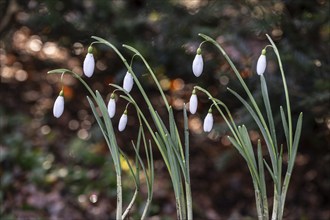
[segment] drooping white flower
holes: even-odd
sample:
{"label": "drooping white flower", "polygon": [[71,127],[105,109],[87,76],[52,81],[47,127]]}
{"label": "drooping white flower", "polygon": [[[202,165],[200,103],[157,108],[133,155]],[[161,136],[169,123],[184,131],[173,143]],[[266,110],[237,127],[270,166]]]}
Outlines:
{"label": "drooping white flower", "polygon": [[127,110],[125,110],[121,117],[119,121],[118,128],[118,129],[121,133],[122,130],[123,132],[126,127],[128,118],[127,117]]}
{"label": "drooping white flower", "polygon": [[259,58],[258,57],[257,66],[256,70],[258,75],[263,75],[265,71],[267,63],[266,62],[266,51],[267,50],[263,49],[261,54]]}
{"label": "drooping white flower", "polygon": [[201,48],[198,48],[197,51],[196,55],[193,61],[192,68],[193,72],[196,77],[198,77],[202,74],[203,68],[203,59],[201,53]]}
{"label": "drooping white flower", "polygon": [[62,90],[59,95],[56,99],[54,103],[53,109],[53,113],[54,117],[58,118],[63,114],[64,108],[64,101],[63,90]]}
{"label": "drooping white flower", "polygon": [[110,118],[113,118],[115,114],[116,110],[116,105],[114,93],[112,93],[109,101],[108,104],[107,109],[108,107],[108,113]]}
{"label": "drooping white flower", "polygon": [[124,78],[123,84],[123,88],[129,93],[132,89],[134,82],[133,77],[131,73],[127,72]]}
{"label": "drooping white flower", "polygon": [[212,130],[213,126],[213,119],[212,110],[210,109],[206,117],[205,117],[203,126],[204,132],[210,132]]}
{"label": "drooping white flower", "polygon": [[94,57],[92,51],[93,53],[93,48],[91,45],[88,49],[88,53],[87,53],[85,58],[84,61],[83,66],[83,70],[84,74],[88,77],[91,77],[93,74],[95,66],[95,62]]}
{"label": "drooping white flower", "polygon": [[198,99],[196,94],[195,89],[194,89],[190,98],[189,105],[189,109],[191,114],[195,114],[197,110],[198,103]]}

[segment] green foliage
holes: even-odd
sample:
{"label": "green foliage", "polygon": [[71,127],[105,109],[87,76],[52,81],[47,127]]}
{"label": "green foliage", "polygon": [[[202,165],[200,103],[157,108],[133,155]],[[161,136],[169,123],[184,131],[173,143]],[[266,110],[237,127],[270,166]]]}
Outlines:
{"label": "green foliage", "polygon": [[[11,187],[15,181],[13,169],[16,167],[25,172],[28,179],[44,186],[46,177],[63,167],[62,148],[76,152],[76,159],[69,157],[71,174],[78,166],[87,172],[92,167],[101,167],[110,175],[103,178],[105,186],[108,180],[114,185],[114,170],[106,170],[109,164],[101,166],[102,162],[109,159],[92,152],[89,141],[83,145],[88,147],[77,146],[83,141],[74,137],[69,142],[69,135],[75,136],[76,132],[64,133],[64,142],[71,143],[64,147],[62,142],[55,142],[60,136],[56,133],[63,124],[54,122],[47,112],[43,117],[44,123],[54,126],[54,130],[40,139],[46,141],[41,143],[32,141],[32,133],[38,128],[32,127],[31,121],[39,101],[28,101],[24,98],[32,90],[49,98],[53,96],[40,84],[48,84],[42,73],[55,66],[64,66],[69,68],[73,60],[82,59],[81,53],[77,53],[74,44],[78,42],[87,47],[91,41],[90,35],[101,36],[117,45],[126,43],[138,49],[154,68],[156,77],[168,79],[180,78],[184,80],[188,89],[196,80],[191,77],[191,67],[192,55],[198,45],[197,33],[202,32],[215,37],[218,42],[222,42],[230,54],[234,54],[234,61],[260,107],[262,103],[261,85],[250,69],[254,69],[253,61],[266,40],[265,33],[270,34],[279,48],[286,72],[288,88],[291,95],[292,107],[293,118],[297,118],[300,110],[304,112],[304,127],[302,134],[306,151],[313,159],[316,153],[326,158],[328,128],[326,124],[329,116],[330,79],[329,34],[329,1],[307,1],[303,0],[287,1],[202,1],[201,5],[190,8],[183,3],[193,1],[164,1],[144,0],[116,1],[100,0],[96,1],[31,0],[27,1],[0,1],[0,21],[10,20],[0,27],[0,36],[1,56],[5,56],[10,61],[1,62],[1,74],[9,66],[18,66],[29,74],[26,82],[11,81],[1,75],[0,100],[2,108],[6,110],[0,112],[0,123],[2,127],[0,138],[1,181],[5,182],[4,186]],[[226,91],[226,86],[218,83],[223,79],[227,79],[229,87],[246,99],[240,86],[224,61],[213,48],[208,48],[208,55],[205,78],[198,78],[199,85],[210,88],[212,95],[218,95],[230,108],[235,110],[241,123],[250,128],[257,128],[240,103],[232,101],[232,94]],[[29,40],[38,36],[43,43],[54,42],[67,50],[71,58],[62,61],[44,60],[43,56],[32,54],[14,44],[14,33],[22,28],[26,28]],[[273,112],[274,128],[287,127],[286,111],[273,106],[283,105],[284,95],[280,89],[282,85],[278,68],[273,64],[266,78]],[[91,84],[96,81],[120,83],[126,70],[113,54],[102,46],[96,49],[96,55],[103,63],[111,64],[111,68],[97,70],[96,80],[92,79]],[[77,109],[87,108],[87,102],[77,102],[68,107],[69,115],[75,117]],[[139,70],[136,75],[143,76],[143,84],[147,86],[147,93],[153,93],[152,80],[145,76],[145,70]],[[74,85],[74,99],[83,100],[85,95],[78,86]],[[96,182],[83,178],[78,191],[84,191],[83,186]],[[54,161],[51,169],[42,169],[42,163],[48,160]],[[289,142],[287,130],[278,143]],[[218,122],[217,129],[225,133],[223,123]],[[16,2],[18,7],[7,9],[10,2]],[[107,86],[96,84],[99,90],[107,91]],[[320,194],[326,195],[327,187],[323,187]],[[101,138],[95,138],[96,144],[103,143]],[[1,195],[7,199],[9,195],[2,191]],[[269,60],[275,60],[275,55],[270,55]],[[320,168],[315,168],[315,172],[319,173]],[[138,61],[136,66],[143,66]],[[194,143],[195,135],[190,142]],[[113,189],[110,194],[116,195]],[[54,88],[54,94],[59,92]],[[320,187],[313,185],[313,189]],[[87,167],[81,164],[86,162]]]}

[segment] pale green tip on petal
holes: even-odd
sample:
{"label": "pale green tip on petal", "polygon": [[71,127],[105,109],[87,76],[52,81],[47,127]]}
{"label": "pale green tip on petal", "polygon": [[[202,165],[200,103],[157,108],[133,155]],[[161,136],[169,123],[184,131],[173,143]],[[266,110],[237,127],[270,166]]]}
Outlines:
{"label": "pale green tip on petal", "polygon": [[93,53],[93,48],[94,47],[90,46],[88,48],[88,53]]}

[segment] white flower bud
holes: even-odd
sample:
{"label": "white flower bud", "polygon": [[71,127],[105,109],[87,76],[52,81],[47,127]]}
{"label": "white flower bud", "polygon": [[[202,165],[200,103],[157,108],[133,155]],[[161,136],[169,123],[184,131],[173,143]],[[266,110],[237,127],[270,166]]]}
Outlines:
{"label": "white flower bud", "polygon": [[118,129],[120,132],[124,130],[126,127],[128,118],[127,117],[127,110],[125,110],[121,117],[118,125]]}
{"label": "white flower bud", "polygon": [[192,68],[193,72],[196,77],[198,77],[202,74],[203,68],[203,59],[201,53],[201,48],[198,48],[197,51],[197,53],[193,61]]}
{"label": "white flower bud", "polygon": [[265,56],[266,50],[264,49],[263,48],[262,53],[259,58],[257,62],[257,66],[256,70],[258,75],[263,75],[265,71],[267,63],[266,62],[266,54]]}
{"label": "white flower bud", "polygon": [[62,90],[60,94],[57,98],[54,103],[53,109],[53,113],[54,117],[58,118],[63,114],[64,108],[64,99]]}
{"label": "white flower bud", "polygon": [[84,61],[83,66],[83,70],[84,74],[88,77],[91,77],[93,74],[95,66],[95,62],[94,57],[92,52],[93,48],[90,46],[88,49],[88,53],[87,53],[85,58]]}
{"label": "white flower bud", "polygon": [[197,96],[194,91],[196,90],[194,90],[190,98],[189,105],[189,109],[191,114],[195,114],[197,110],[198,102]]}
{"label": "white flower bud", "polygon": [[134,82],[133,77],[131,73],[127,72],[124,78],[123,84],[123,88],[129,93],[132,89]]}
{"label": "white flower bud", "polygon": [[212,130],[213,126],[213,117],[212,112],[209,111],[206,117],[205,117],[203,126],[204,132],[210,132]]}
{"label": "white flower bud", "polygon": [[116,110],[116,104],[114,96],[114,94],[112,94],[110,100],[109,100],[107,108],[108,108],[108,113],[110,118],[113,118],[115,114]]}

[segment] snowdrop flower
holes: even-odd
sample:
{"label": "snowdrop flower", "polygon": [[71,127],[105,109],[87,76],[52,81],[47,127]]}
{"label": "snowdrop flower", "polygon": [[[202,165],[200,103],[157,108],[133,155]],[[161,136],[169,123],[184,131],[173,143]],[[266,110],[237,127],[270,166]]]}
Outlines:
{"label": "snowdrop flower", "polygon": [[116,106],[115,97],[114,93],[112,93],[109,101],[108,104],[107,109],[108,107],[108,113],[111,119],[112,118],[113,118],[115,114],[116,110]]}
{"label": "snowdrop flower", "polygon": [[88,51],[84,60],[83,66],[83,70],[84,74],[88,77],[91,77],[92,76],[94,71],[95,63],[94,57],[92,51],[93,53],[93,47],[91,46],[89,46]]}
{"label": "snowdrop flower", "polygon": [[123,84],[123,88],[129,93],[132,89],[134,83],[132,74],[128,72],[127,72],[124,78]]}
{"label": "snowdrop flower", "polygon": [[204,132],[210,132],[212,130],[213,124],[213,120],[212,109],[210,108],[206,117],[205,117],[203,126]]}
{"label": "snowdrop flower", "polygon": [[62,89],[61,92],[60,92],[58,97],[56,99],[54,103],[53,109],[53,113],[54,117],[58,118],[63,114],[64,108],[64,94]]}
{"label": "snowdrop flower", "polygon": [[198,102],[198,101],[195,89],[194,89],[190,98],[189,105],[189,109],[191,114],[195,114],[197,110]]}
{"label": "snowdrop flower", "polygon": [[196,55],[193,61],[192,68],[193,72],[196,77],[198,77],[202,74],[203,68],[203,59],[201,53],[201,48],[198,48],[196,54]]}
{"label": "snowdrop flower", "polygon": [[257,74],[259,75],[263,75],[263,74],[265,71],[267,63],[266,62],[266,51],[267,50],[263,49],[261,54],[257,62]]}
{"label": "snowdrop flower", "polygon": [[128,118],[127,117],[127,110],[125,110],[121,117],[119,122],[118,129],[120,132],[124,130],[126,127]]}

